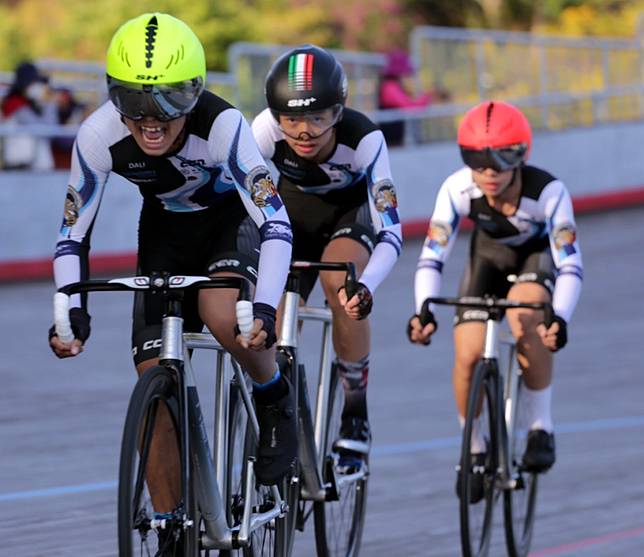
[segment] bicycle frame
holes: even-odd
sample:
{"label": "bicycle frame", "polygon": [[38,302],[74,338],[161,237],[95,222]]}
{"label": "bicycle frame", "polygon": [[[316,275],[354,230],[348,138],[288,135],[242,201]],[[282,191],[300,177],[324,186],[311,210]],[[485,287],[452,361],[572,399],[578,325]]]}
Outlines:
{"label": "bicycle frame", "polygon": [[[231,367],[239,384],[249,421],[257,437],[259,433],[257,418],[242,370],[209,333],[183,333],[181,341],[181,366],[183,370],[183,396],[188,412],[188,424],[189,454],[195,464],[196,475],[195,492],[207,533],[200,539],[203,549],[235,549],[248,545],[251,532],[285,513],[286,509],[276,486],[271,488],[275,501],[273,508],[261,513],[251,513],[252,491],[255,483],[252,459],[246,463],[245,499],[241,525],[231,529],[227,523],[220,487],[226,483],[226,459],[229,447],[228,431],[229,385],[231,378],[229,371]],[[216,350],[215,383],[215,404],[213,448],[211,453],[204,419],[201,410],[194,373],[188,353],[192,349]],[[175,345],[176,332],[168,335],[172,340],[169,345]],[[162,358],[161,365],[167,364]]]}
{"label": "bicycle frame", "polygon": [[278,346],[292,358],[292,369],[299,374],[297,355],[299,320],[322,322],[321,350],[314,419],[311,412],[306,385],[305,377],[301,377],[304,391],[299,399],[300,426],[298,434],[300,467],[303,481],[300,487],[300,495],[303,500],[319,501],[337,500],[338,489],[343,484],[357,481],[367,475],[366,467],[358,472],[331,478],[331,482],[324,482],[325,462],[324,446],[328,426],[326,412],[332,376],[332,311],[325,307],[300,307],[299,282],[298,271],[310,269],[317,270],[347,271],[347,290],[355,280],[353,263],[324,263],[294,262],[291,267],[284,299],[284,309],[278,342]]}

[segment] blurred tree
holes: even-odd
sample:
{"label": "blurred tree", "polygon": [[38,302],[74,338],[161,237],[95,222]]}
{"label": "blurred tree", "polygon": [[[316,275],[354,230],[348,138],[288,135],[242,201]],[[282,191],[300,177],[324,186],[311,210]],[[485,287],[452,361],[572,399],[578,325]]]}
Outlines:
{"label": "blurred tree", "polygon": [[[491,1],[463,0],[403,0],[405,11],[413,16],[416,24],[424,24],[441,26],[460,27],[475,26],[485,28],[488,16],[483,6]],[[492,0],[490,8],[494,8],[496,1]]]}

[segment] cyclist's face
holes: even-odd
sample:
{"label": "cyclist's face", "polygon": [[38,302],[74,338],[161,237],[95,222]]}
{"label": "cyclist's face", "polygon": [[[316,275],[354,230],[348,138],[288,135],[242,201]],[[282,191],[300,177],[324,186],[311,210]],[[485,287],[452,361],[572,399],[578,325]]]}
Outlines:
{"label": "cyclist's face", "polygon": [[167,153],[173,147],[185,125],[186,120],[186,116],[182,116],[173,120],[165,121],[160,121],[151,116],[147,116],[140,120],[133,120],[123,116],[123,120],[140,148],[148,155],[155,156],[161,156]]}
{"label": "cyclist's face", "polygon": [[484,169],[472,169],[472,176],[473,180],[486,196],[491,197],[499,197],[509,188],[513,181],[514,173],[514,169],[499,172],[491,168]]}
{"label": "cyclist's face", "polygon": [[307,159],[314,159],[327,151],[332,144],[334,125],[337,121],[337,114],[330,108],[321,111],[298,115],[290,114],[279,114],[279,126],[284,134],[286,141],[298,156]]}

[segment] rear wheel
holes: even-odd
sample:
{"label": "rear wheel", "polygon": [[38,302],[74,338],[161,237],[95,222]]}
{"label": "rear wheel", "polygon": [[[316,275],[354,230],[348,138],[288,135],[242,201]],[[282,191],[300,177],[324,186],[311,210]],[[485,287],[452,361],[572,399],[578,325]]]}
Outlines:
{"label": "rear wheel", "polygon": [[[510,557],[527,557],[530,548],[535,517],[538,482],[538,475],[523,469],[522,464],[522,457],[525,451],[527,439],[527,430],[519,420],[515,420],[514,430],[508,432],[508,461],[505,469],[509,470],[512,485],[504,493],[504,519],[507,549]],[[521,381],[519,381],[515,404],[520,408]]]}
{"label": "rear wheel", "polygon": [[[491,368],[483,361],[476,366],[470,387],[466,418],[463,434],[461,455],[457,488],[459,496],[460,523],[462,552],[464,557],[485,557],[488,553],[492,527],[493,508],[498,494],[496,487],[498,443],[495,421],[494,406],[497,384]],[[483,464],[474,458],[472,452],[472,433],[476,419],[487,444],[487,455]]]}
{"label": "rear wheel", "polygon": [[[121,448],[118,495],[118,525],[119,553],[120,557],[179,554],[191,557],[199,555],[199,520],[193,493],[186,494],[179,480],[173,485],[166,480],[168,476],[181,477],[180,452],[180,438],[177,384],[174,372],[162,366],[155,366],[144,373],[137,382],[130,400],[125,423]],[[153,455],[162,453],[173,457],[155,460]],[[173,432],[163,438],[158,437],[161,430]]]}
{"label": "rear wheel", "polygon": [[344,392],[335,369],[332,375],[327,408],[327,432],[323,448],[326,461],[325,472],[325,482],[329,485],[335,475],[337,488],[337,500],[314,503],[315,532],[317,552],[319,557],[356,557],[359,553],[365,518],[368,477],[366,461],[363,473],[356,475],[355,479],[351,479],[351,475],[337,472],[339,456],[333,449],[333,443],[339,436],[344,399]]}

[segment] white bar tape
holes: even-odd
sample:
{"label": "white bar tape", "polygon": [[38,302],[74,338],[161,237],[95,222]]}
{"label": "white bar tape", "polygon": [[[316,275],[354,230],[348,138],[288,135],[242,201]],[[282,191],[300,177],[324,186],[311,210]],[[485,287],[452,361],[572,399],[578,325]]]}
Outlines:
{"label": "white bar tape", "polygon": [[54,321],[56,333],[61,341],[65,343],[71,343],[75,338],[71,328],[69,317],[69,306],[70,300],[69,296],[61,292],[54,293]]}
{"label": "white bar tape", "polygon": [[252,330],[254,320],[253,317],[253,307],[252,302],[242,300],[236,302],[236,309],[237,323],[239,327],[241,335],[246,339],[248,339]]}

